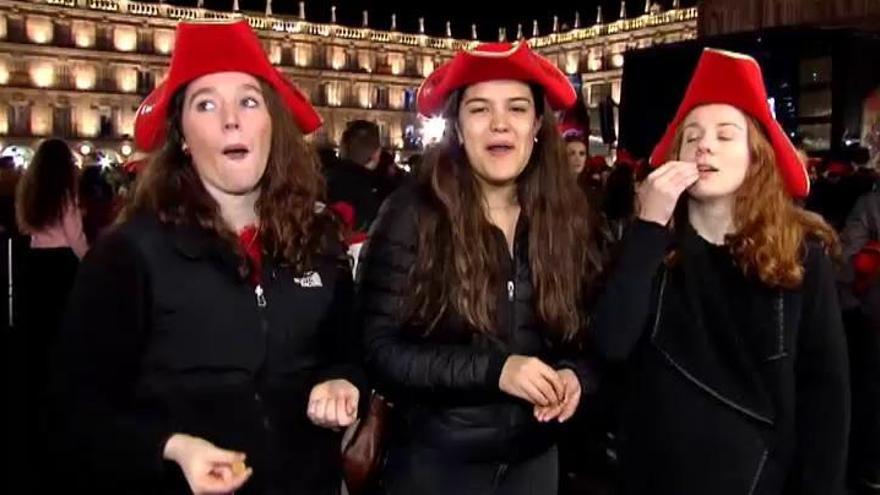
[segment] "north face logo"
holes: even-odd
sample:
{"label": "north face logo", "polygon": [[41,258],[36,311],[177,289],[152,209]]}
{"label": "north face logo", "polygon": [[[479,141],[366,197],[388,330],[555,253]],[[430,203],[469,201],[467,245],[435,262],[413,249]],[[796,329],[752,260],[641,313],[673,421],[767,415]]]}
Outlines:
{"label": "north face logo", "polygon": [[322,280],[318,272],[307,272],[303,277],[299,278],[295,277],[294,282],[304,288],[316,288],[323,287]]}

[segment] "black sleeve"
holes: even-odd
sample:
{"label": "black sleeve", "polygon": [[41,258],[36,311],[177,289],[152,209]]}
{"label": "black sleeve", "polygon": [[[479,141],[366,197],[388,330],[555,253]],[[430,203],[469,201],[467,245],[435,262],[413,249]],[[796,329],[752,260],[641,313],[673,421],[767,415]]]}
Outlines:
{"label": "black sleeve", "polygon": [[80,265],[56,350],[53,374],[53,418],[60,429],[62,445],[70,450],[71,462],[82,463],[92,472],[98,472],[110,479],[130,482],[155,481],[162,477],[164,444],[174,431],[169,420],[160,416],[153,407],[148,413],[135,396],[142,357],[150,332],[150,283],[145,265],[133,242],[117,232],[109,235],[91,250]]}
{"label": "black sleeve", "polygon": [[329,364],[317,373],[315,384],[334,379],[344,379],[356,386],[360,392],[360,406],[365,406],[368,402],[370,390],[362,364],[362,352],[361,339],[354,321],[354,285],[348,261],[340,261],[336,267],[336,280],[332,303],[326,317],[321,323],[319,334],[324,337],[322,344],[324,355],[328,357]]}
{"label": "black sleeve", "polygon": [[591,336],[595,341],[598,351],[609,361],[626,360],[641,337],[649,317],[655,278],[666,254],[671,237],[668,229],[655,223],[636,220],[630,226],[621,243],[620,250],[599,293],[592,311],[591,326]]}
{"label": "black sleeve", "polygon": [[835,288],[834,276],[830,259],[817,247],[813,247],[808,257],[804,283],[804,310],[799,331],[795,368],[797,444],[796,459],[793,474],[797,489],[793,492],[801,494],[836,494],[844,492],[850,412],[849,369],[844,331]]}
{"label": "black sleeve", "polygon": [[417,242],[415,200],[410,187],[395,192],[383,206],[362,251],[358,274],[359,310],[364,332],[364,344],[367,369],[386,393],[401,390],[428,392],[434,390],[481,391],[498,391],[498,383],[507,355],[499,350],[484,349],[463,345],[446,345],[417,341],[405,335],[400,313],[409,290],[408,273],[415,260]]}

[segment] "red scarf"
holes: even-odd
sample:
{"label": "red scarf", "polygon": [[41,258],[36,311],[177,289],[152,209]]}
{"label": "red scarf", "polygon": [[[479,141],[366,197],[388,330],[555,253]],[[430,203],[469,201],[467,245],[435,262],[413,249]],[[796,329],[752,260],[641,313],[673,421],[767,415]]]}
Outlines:
{"label": "red scarf", "polygon": [[249,225],[243,229],[239,234],[239,244],[251,266],[248,279],[252,286],[256,286],[260,284],[262,271],[262,245],[259,236],[259,232],[256,225]]}

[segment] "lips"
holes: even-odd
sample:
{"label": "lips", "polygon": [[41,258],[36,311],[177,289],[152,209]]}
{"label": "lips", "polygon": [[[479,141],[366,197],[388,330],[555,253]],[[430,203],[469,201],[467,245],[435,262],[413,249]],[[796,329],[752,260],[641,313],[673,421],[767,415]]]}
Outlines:
{"label": "lips", "polygon": [[494,156],[504,155],[513,151],[515,147],[511,144],[507,143],[497,143],[493,144],[489,144],[486,148],[489,153]]}
{"label": "lips", "polygon": [[235,160],[242,160],[249,154],[249,150],[246,146],[238,144],[230,145],[223,148],[222,153],[228,158]]}
{"label": "lips", "polygon": [[707,164],[698,164],[697,166],[698,172],[702,173],[707,172],[717,172],[720,170],[719,169],[711,165]]}

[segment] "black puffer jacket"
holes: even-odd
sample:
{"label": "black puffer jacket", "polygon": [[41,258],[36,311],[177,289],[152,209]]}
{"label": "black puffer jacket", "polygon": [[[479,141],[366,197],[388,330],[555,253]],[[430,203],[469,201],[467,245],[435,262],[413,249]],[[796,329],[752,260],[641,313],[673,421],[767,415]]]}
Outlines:
{"label": "black puffer jacket", "polygon": [[[512,354],[535,356],[554,367],[573,369],[579,377],[583,390],[581,405],[596,380],[573,344],[563,345],[553,341],[536,317],[528,256],[528,223],[522,215],[516,230],[514,259],[504,255],[503,265],[510,276],[499,292],[498,331],[494,336],[474,331],[456,314],[446,314],[436,328],[427,337],[425,330],[401,322],[400,311],[410,290],[408,273],[416,258],[418,210],[426,207],[417,187],[407,187],[394,193],[382,207],[361,257],[358,277],[360,308],[364,332],[367,367],[377,385],[395,404],[395,440],[405,445],[417,445],[441,451],[457,459],[478,462],[513,461],[539,454],[555,443],[554,425],[537,423],[530,404],[499,391],[499,380],[505,360]],[[498,243],[504,243],[504,235],[498,230]]]}

